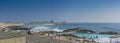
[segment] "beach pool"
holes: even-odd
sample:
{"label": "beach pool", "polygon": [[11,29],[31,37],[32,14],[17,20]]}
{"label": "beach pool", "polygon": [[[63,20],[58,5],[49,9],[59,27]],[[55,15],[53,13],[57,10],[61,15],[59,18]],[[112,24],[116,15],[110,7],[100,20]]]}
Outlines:
{"label": "beach pool", "polygon": [[80,33],[74,33],[73,35],[80,37],[85,37],[94,39],[97,38],[108,38],[115,35],[102,34],[92,34]]}

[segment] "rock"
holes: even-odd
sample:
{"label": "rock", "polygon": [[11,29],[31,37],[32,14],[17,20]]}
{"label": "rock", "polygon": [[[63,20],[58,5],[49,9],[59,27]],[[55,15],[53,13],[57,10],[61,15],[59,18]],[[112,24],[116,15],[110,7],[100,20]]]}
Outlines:
{"label": "rock", "polygon": [[62,31],[65,32],[74,32],[85,33],[97,33],[95,31],[84,29],[76,28],[74,29],[69,29]]}
{"label": "rock", "polygon": [[114,32],[110,31],[108,32],[101,32],[98,34],[110,34],[114,35],[115,34],[120,34],[118,32]]}
{"label": "rock", "polygon": [[11,30],[30,30],[32,28],[28,28],[19,26],[9,26],[6,28],[9,28]]}

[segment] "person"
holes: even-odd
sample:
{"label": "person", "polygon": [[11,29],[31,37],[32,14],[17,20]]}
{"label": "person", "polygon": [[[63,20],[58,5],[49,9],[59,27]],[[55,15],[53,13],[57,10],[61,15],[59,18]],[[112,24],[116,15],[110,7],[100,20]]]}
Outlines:
{"label": "person", "polygon": [[95,37],[98,39],[98,36]]}
{"label": "person", "polygon": [[31,31],[29,29],[28,34],[28,35],[32,35]]}
{"label": "person", "polygon": [[5,28],[3,28],[2,31],[5,31]]}

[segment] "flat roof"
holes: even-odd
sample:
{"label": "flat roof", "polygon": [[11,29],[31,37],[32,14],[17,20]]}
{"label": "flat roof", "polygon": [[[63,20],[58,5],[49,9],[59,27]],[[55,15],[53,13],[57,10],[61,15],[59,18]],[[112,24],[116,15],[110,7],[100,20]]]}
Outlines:
{"label": "flat roof", "polygon": [[26,35],[19,32],[6,32],[0,31],[0,40],[5,39],[13,38],[20,37],[24,37]]}

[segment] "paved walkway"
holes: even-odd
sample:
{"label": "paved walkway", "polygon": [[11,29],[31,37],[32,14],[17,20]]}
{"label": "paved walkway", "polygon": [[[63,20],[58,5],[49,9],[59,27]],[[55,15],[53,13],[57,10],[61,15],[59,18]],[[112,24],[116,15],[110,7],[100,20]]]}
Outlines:
{"label": "paved walkway", "polygon": [[27,36],[27,43],[72,43],[74,42],[60,40],[54,39],[50,37],[43,37],[31,36]]}

